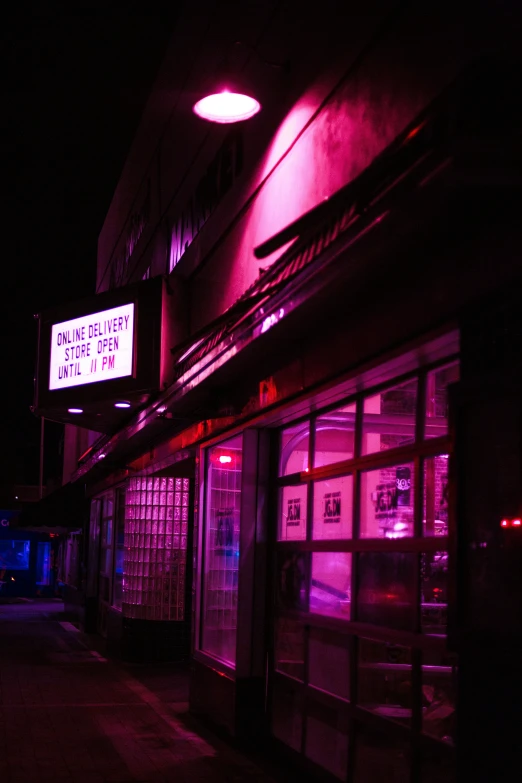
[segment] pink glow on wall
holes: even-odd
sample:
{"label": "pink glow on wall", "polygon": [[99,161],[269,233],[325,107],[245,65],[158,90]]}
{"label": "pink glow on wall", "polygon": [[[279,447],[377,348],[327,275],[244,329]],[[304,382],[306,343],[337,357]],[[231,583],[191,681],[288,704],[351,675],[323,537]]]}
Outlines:
{"label": "pink glow on wall", "polygon": [[207,121],[225,124],[240,122],[249,119],[259,112],[261,107],[259,102],[253,97],[246,95],[223,90],[223,91],[207,96],[196,103],[193,108],[194,112],[199,116]]}

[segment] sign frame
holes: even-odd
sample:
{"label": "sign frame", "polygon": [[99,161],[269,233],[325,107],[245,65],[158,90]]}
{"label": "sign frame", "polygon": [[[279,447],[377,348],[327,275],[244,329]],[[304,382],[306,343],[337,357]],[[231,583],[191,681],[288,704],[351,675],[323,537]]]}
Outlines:
{"label": "sign frame", "polygon": [[[79,301],[72,302],[39,314],[38,354],[34,404],[33,409],[36,414],[50,417],[65,414],[69,407],[83,407],[94,404],[134,398],[159,390],[160,384],[162,306],[164,280],[161,276],[90,297]],[[127,304],[134,304],[134,320],[132,373],[126,376],[56,389],[49,389],[52,326],[58,324],[113,309]]]}

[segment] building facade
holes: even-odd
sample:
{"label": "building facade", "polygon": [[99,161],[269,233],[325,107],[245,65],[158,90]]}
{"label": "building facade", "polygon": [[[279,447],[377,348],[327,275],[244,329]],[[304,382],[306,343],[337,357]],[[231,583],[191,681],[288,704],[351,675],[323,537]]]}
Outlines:
{"label": "building facade", "polygon": [[[298,764],[332,780],[435,781],[470,774],[477,780],[505,780],[521,748],[512,703],[520,693],[520,613],[521,415],[520,232],[520,11],[486,2],[469,11],[376,2],[356,12],[333,1],[313,10],[292,2],[204,3],[181,15],[99,237],[97,298],[49,318],[49,339],[74,348],[71,375],[42,392],[38,408],[100,435],[80,457],[71,481],[85,485],[91,501],[86,537],[85,620],[128,660],[191,660],[191,709],[248,741],[261,737]],[[216,126],[193,115],[192,106],[226,59],[229,68],[253,85],[263,110],[244,123]],[[127,355],[135,362],[117,375],[128,323],[135,320]],[[52,379],[54,342],[50,351],[40,342],[40,363]],[[92,383],[76,408],[73,397],[81,383]],[[86,358],[93,382],[77,379]],[[114,375],[104,381],[94,354]],[[92,357],[80,329],[92,335]]]}

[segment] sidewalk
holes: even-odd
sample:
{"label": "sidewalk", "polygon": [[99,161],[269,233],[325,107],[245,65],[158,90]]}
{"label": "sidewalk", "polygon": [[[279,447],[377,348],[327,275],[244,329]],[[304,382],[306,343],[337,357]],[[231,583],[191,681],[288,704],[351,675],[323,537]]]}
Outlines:
{"label": "sidewalk", "polygon": [[132,667],[109,661],[86,644],[86,638],[65,620],[60,601],[39,601],[0,605],[0,783],[38,783],[50,780],[71,783],[156,783],[174,781],[178,783],[247,783],[275,783],[276,778],[256,765],[248,758],[201,726],[187,714],[188,684],[184,667]]}

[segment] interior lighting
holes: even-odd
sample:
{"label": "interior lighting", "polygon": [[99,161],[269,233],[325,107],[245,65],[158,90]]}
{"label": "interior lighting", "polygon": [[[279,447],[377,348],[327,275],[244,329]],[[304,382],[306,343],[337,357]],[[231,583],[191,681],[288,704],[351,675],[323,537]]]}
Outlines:
{"label": "interior lighting", "polygon": [[232,462],[232,457],[228,455],[221,455],[219,458],[219,462],[222,464],[228,464]]}
{"label": "interior lighting", "polygon": [[114,407],[122,409],[127,409],[131,407],[131,405],[129,402],[123,401],[119,401],[121,402],[116,402],[114,405]]}
{"label": "interior lighting", "polygon": [[79,408],[69,408],[68,411],[69,413],[74,414],[81,414],[83,413],[83,409]]}

